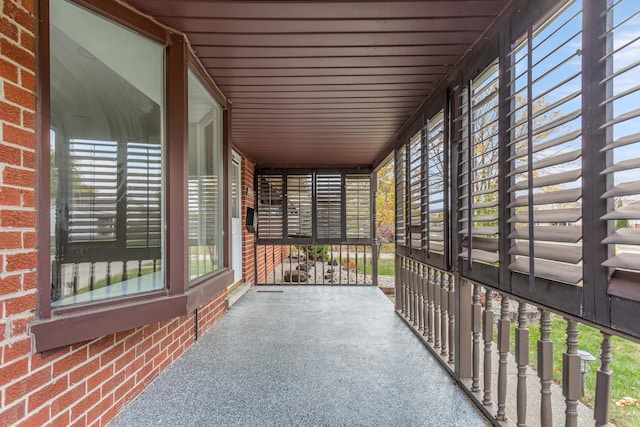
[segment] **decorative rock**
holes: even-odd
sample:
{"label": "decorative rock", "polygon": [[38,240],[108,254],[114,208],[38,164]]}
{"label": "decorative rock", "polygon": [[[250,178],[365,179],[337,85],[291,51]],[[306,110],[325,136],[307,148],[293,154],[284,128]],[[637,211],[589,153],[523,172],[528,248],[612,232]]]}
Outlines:
{"label": "decorative rock", "polygon": [[294,271],[286,270],[283,278],[285,282],[295,283],[293,282],[306,282],[308,278],[308,276],[305,272],[299,271]]}
{"label": "decorative rock", "polygon": [[329,265],[333,266],[337,266],[338,265],[338,261],[336,259],[332,259],[329,263]]}

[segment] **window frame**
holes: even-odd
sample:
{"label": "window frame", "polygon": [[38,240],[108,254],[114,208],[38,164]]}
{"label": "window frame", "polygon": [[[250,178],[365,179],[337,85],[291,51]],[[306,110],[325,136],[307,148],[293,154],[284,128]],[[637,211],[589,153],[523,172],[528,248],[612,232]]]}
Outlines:
{"label": "window frame", "polygon": [[[34,339],[33,352],[49,352],[74,343],[188,314],[225,289],[233,280],[233,272],[230,267],[231,255],[231,194],[229,174],[231,158],[230,129],[230,103],[211,79],[190,48],[185,36],[162,25],[145,15],[121,3],[111,0],[69,0],[73,3],[137,33],[163,46],[165,50],[165,160],[163,173],[165,181],[163,200],[165,211],[165,288],[158,291],[57,308],[51,307],[50,252],[38,251],[37,266],[38,273],[35,318],[29,327]],[[187,81],[189,68],[222,109],[222,175],[224,179],[221,197],[223,218],[223,268],[189,282],[188,275],[188,218],[188,150]],[[36,152],[37,170],[36,187],[38,242],[38,248],[49,248],[51,243],[49,186],[50,178],[50,153],[48,149],[50,142],[50,9],[49,0],[40,0],[37,4],[37,89],[37,143]]]}

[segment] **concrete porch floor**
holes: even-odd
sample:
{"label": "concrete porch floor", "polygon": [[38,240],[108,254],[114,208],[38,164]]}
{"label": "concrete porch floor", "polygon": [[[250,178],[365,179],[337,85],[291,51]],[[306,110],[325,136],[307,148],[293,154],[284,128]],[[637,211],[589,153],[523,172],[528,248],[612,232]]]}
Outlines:
{"label": "concrete porch floor", "polygon": [[344,426],[487,426],[487,422],[413,333],[395,313],[392,302],[376,287],[262,286],[250,291],[206,334],[112,422],[111,426]]}

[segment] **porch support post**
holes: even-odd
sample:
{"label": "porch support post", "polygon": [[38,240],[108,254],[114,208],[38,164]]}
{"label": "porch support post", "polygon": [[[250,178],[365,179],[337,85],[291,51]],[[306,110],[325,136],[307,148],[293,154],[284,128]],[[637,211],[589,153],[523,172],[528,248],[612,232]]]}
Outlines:
{"label": "porch support post", "polygon": [[472,316],[471,312],[472,300],[472,284],[465,280],[461,280],[459,276],[454,276],[453,279],[456,287],[455,296],[456,305],[455,306],[458,320],[455,325],[455,346],[457,349],[457,356],[455,359],[455,371],[460,379],[470,378],[472,374],[472,351],[471,328]]}

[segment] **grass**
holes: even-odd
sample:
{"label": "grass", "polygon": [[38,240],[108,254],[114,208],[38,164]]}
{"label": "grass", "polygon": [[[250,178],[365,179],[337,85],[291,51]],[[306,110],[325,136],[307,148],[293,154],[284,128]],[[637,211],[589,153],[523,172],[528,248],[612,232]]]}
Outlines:
{"label": "grass", "polygon": [[[611,421],[618,426],[629,427],[640,426],[640,396],[638,389],[640,385],[640,371],[638,361],[640,357],[640,345],[625,339],[617,337],[612,337],[613,353],[613,360],[611,366],[613,373],[610,413]],[[598,330],[585,325],[579,324],[579,349],[587,351],[598,358],[592,363],[590,371],[585,374],[585,394],[581,400],[590,407],[594,406],[596,378],[596,373],[600,365],[599,359],[602,336]],[[553,372],[554,380],[557,384],[561,384],[562,378],[562,355],[566,348],[566,323],[560,316],[552,315],[551,338],[554,342],[553,355],[554,367]],[[529,342],[529,365],[537,369],[537,358],[536,345],[540,336],[539,323],[528,325],[530,333]],[[624,407],[614,404],[625,397],[637,398],[639,403]],[[516,322],[511,323],[511,352],[515,353],[515,336]]]}
{"label": "grass", "polygon": [[[380,258],[378,262],[378,276],[393,276],[395,271],[395,259]],[[358,273],[371,274],[372,268],[370,259],[367,259],[366,269],[363,264],[358,264]]]}

